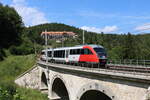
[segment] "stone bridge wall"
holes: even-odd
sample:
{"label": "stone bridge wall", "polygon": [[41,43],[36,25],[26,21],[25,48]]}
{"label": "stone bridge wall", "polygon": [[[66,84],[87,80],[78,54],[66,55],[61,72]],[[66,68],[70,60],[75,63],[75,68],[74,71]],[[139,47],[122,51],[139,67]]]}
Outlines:
{"label": "stone bridge wall", "polygon": [[[70,98],[70,100],[79,100],[79,99],[83,94],[85,92],[89,90],[96,90],[100,91],[104,93],[108,96],[113,100],[144,100],[145,95],[147,91],[148,85],[143,84],[139,83],[131,82],[120,80],[110,79],[112,78],[97,77],[85,76],[81,74],[81,76],[79,73],[75,75],[73,74],[69,74],[65,72],[57,72],[53,70],[50,70],[49,78],[50,90],[49,89],[50,93],[49,96],[51,96],[52,91],[51,87],[52,89],[53,82],[56,78],[60,78],[64,83],[68,91]],[[51,97],[49,98],[54,98],[52,97]]]}
{"label": "stone bridge wall", "polygon": [[[87,91],[92,90],[96,90],[104,94],[113,100],[148,100],[150,91],[147,90],[149,86],[149,84],[141,82],[129,81],[121,79],[114,78],[105,76],[88,74],[83,73],[79,71],[80,72],[69,70],[61,69],[53,67],[48,67],[48,70],[46,66],[37,65],[39,66],[34,67],[20,76],[15,81],[18,85],[23,86],[28,88],[41,89],[47,89],[48,91],[48,95],[49,99],[57,99],[61,98],[60,93],[57,93],[57,89],[55,89],[55,88],[63,83],[66,88],[68,94],[69,100],[80,100],[81,96]],[[56,84],[54,87],[54,83],[56,79],[62,80],[61,81],[59,85]],[[43,73],[45,78],[43,80],[42,77]],[[64,93],[65,91],[62,90]],[[44,82],[41,81],[44,80]],[[45,81],[46,79],[46,83]],[[61,91],[61,87],[60,90]]]}
{"label": "stone bridge wall", "polygon": [[28,88],[39,89],[40,87],[40,79],[41,75],[40,72],[39,67],[37,67],[36,65],[34,66],[30,69],[19,76],[15,81],[15,83],[19,85],[20,86],[27,87]]}

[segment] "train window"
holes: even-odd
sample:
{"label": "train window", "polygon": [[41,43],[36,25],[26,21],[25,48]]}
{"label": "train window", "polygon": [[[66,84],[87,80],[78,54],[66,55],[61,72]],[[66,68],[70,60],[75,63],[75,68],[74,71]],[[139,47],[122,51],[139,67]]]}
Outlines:
{"label": "train window", "polygon": [[52,55],[52,51],[48,51],[48,57],[51,57]]}
{"label": "train window", "polygon": [[82,49],[77,49],[77,52],[75,53],[80,54],[80,50]]}
{"label": "train window", "polygon": [[70,55],[74,54],[73,53],[72,48],[70,51]]}
{"label": "train window", "polygon": [[41,52],[41,55],[45,55],[45,52]]}
{"label": "train window", "polygon": [[60,50],[58,51],[54,51],[54,57],[59,58],[64,58],[65,56],[65,50]]}
{"label": "train window", "polygon": [[74,48],[73,50],[73,54],[76,54],[76,50]]}
{"label": "train window", "polygon": [[72,48],[70,51],[70,55],[74,54],[73,53]]}
{"label": "train window", "polygon": [[100,52],[102,52],[100,53],[106,52],[104,48],[94,48],[94,49],[97,53]]}
{"label": "train window", "polygon": [[61,53],[60,51],[57,51],[57,57],[60,57]]}
{"label": "train window", "polygon": [[84,49],[84,54],[92,54],[92,52],[87,48]]}
{"label": "train window", "polygon": [[76,50],[75,49],[71,49],[70,51],[70,55],[72,55],[76,54]]}
{"label": "train window", "polygon": [[84,54],[84,49],[80,49],[80,54]]}
{"label": "train window", "polygon": [[58,56],[55,54],[57,54],[55,50],[54,53],[54,57]]}
{"label": "train window", "polygon": [[60,51],[62,52],[61,57],[64,58],[65,56],[65,50]]}
{"label": "train window", "polygon": [[70,55],[77,55],[81,54],[81,49],[71,49],[70,51]]}
{"label": "train window", "polygon": [[62,55],[62,51],[58,51],[58,57],[60,58]]}

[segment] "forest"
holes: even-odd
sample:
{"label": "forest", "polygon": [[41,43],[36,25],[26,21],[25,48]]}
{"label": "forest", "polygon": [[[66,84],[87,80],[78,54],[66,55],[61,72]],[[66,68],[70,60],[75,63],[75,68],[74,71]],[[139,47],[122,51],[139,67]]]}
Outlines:
{"label": "forest", "polygon": [[[104,46],[106,49],[108,54],[108,58],[111,59],[139,59],[146,60],[150,59],[150,51],[149,53],[150,47],[150,34],[146,33],[136,34],[138,35],[133,34],[129,32],[128,33],[120,34],[102,33],[97,33],[85,31],[85,44],[98,44]],[[46,23],[48,24],[43,24],[26,28],[25,29],[25,33],[27,38],[31,41],[36,43],[37,44],[44,45],[44,38],[43,40],[40,34],[41,34],[41,32],[46,30],[49,31],[71,31],[77,34],[78,36],[78,37],[74,39],[72,38],[68,38],[68,39],[64,41],[63,46],[68,46],[81,45],[82,43],[82,34],[83,30],[82,29],[67,25],[59,23]],[[62,43],[55,43],[57,42],[53,40],[49,40],[48,43],[50,45],[53,47],[61,47],[62,45]]]}
{"label": "forest", "polygon": [[[71,46],[78,45],[82,44],[82,34],[83,30],[79,28],[61,23],[47,23],[34,26],[26,27],[23,22],[21,16],[17,13],[15,9],[6,5],[0,4],[0,61],[1,63],[6,60],[10,55],[13,56],[22,56],[34,54],[38,55],[43,48],[44,50],[44,40],[41,36],[41,32],[46,30],[49,31],[71,31],[79,35],[75,38],[69,38],[64,41],[63,46]],[[85,43],[88,44],[98,44],[104,46],[106,50],[108,55],[108,59],[134,59],[149,60],[150,58],[150,34],[148,33],[134,34],[130,33],[130,29],[128,33],[121,34],[115,33],[102,33],[104,32],[98,33],[90,32],[85,30]],[[14,88],[14,85],[9,85],[5,86],[4,83],[0,83],[0,99],[4,98],[8,100],[12,100],[13,97],[14,99],[13,100],[22,100],[20,96],[21,95],[16,92],[16,88]],[[52,47],[61,47],[63,43],[58,43],[54,40],[48,40],[48,45]],[[19,71],[22,70],[20,67],[16,67],[17,71],[19,69],[18,74],[20,74]],[[0,71],[0,75],[4,75],[2,71]],[[32,65],[34,61],[33,61],[31,65]],[[1,69],[2,67],[3,66],[0,66]],[[10,67],[10,71],[12,72]],[[5,71],[4,66],[3,68]],[[13,76],[16,77],[17,75]],[[5,68],[7,68],[6,65]],[[15,68],[14,71],[15,73]],[[1,76],[0,79],[2,78]]]}

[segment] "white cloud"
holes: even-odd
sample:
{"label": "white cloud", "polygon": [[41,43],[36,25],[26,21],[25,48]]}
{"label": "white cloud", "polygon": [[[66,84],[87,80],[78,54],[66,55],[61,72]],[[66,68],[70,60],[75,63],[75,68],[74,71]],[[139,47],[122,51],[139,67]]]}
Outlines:
{"label": "white cloud", "polygon": [[12,3],[19,4],[25,4],[25,0],[11,0],[14,2]]}
{"label": "white cloud", "polygon": [[115,26],[106,26],[102,28],[91,27],[85,26],[83,26],[80,28],[88,31],[100,33],[103,32],[105,33],[114,32],[118,30],[118,27],[114,25]]}
{"label": "white cloud", "polygon": [[49,21],[45,18],[45,14],[37,9],[37,8],[27,6],[27,5],[25,0],[13,0],[12,6],[15,8],[22,18],[26,26],[27,26],[31,25],[29,26],[36,25],[48,22]]}
{"label": "white cloud", "polygon": [[140,26],[135,27],[136,32],[137,31],[141,31],[150,30],[150,23],[145,23],[147,24],[144,24]]}

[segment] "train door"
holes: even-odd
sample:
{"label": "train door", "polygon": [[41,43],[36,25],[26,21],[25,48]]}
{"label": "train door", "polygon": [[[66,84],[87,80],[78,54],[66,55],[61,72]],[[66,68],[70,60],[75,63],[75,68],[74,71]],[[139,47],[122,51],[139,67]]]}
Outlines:
{"label": "train door", "polygon": [[76,48],[74,49],[70,49],[69,62],[76,63],[79,61],[80,53],[80,48]]}
{"label": "train door", "polygon": [[81,54],[79,61],[82,62],[98,62],[98,60],[96,56],[96,55],[93,54],[91,50],[87,48],[83,48]]}
{"label": "train door", "polygon": [[69,58],[68,60],[69,54],[69,49],[67,49],[65,54],[66,60],[66,62],[69,62]]}

